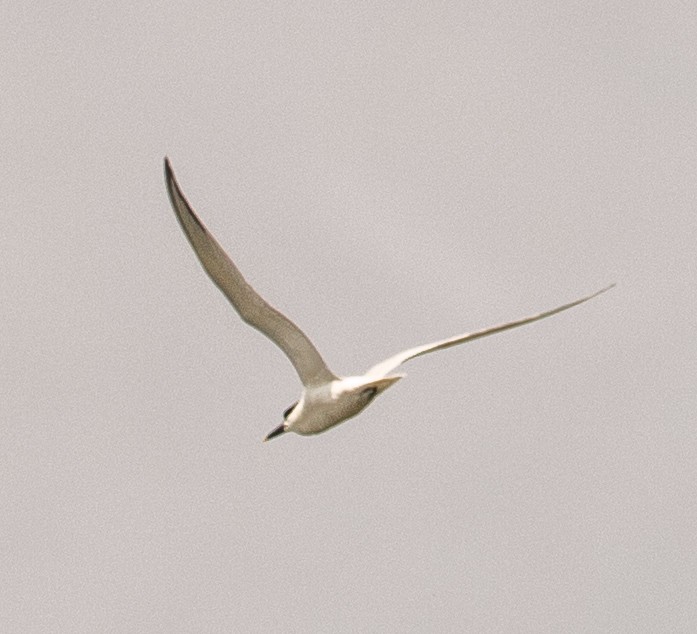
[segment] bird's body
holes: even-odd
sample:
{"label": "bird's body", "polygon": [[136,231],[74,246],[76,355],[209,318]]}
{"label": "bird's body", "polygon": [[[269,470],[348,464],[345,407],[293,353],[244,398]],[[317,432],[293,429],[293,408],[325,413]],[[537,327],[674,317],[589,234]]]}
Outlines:
{"label": "bird's body", "polygon": [[302,435],[311,435],[319,433],[355,416],[368,406],[377,395],[405,376],[398,374],[378,379],[365,376],[355,376],[339,378],[321,385],[304,389],[301,398],[295,406],[290,408],[283,425],[285,431],[293,431]]}
{"label": "bird's body", "polygon": [[392,373],[401,364],[417,356],[443,349],[539,320],[581,304],[611,288],[614,284],[588,296],[547,311],[511,322],[405,350],[373,366],[362,376],[339,377],[330,370],[313,344],[296,325],[257,294],[197,216],[180,190],[168,160],[165,158],[165,175],[169,196],[176,215],[189,241],[207,273],[228,299],[244,321],[260,331],[276,343],[292,362],[304,386],[300,399],[284,413],[284,422],[268,434],[265,440],[290,431],[303,435],[317,434],[357,415],[381,393],[405,376]]}

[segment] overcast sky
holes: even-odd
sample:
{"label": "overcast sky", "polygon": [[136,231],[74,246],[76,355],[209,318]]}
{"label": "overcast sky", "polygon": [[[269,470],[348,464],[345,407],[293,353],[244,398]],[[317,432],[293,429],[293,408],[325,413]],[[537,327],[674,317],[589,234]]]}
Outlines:
{"label": "overcast sky", "polygon": [[[79,2],[6,3],[0,12],[0,108],[2,229],[0,244],[0,631],[17,632],[697,632],[697,177],[697,10],[691,2],[529,3],[514,2],[111,2]],[[306,330],[336,373],[353,374],[404,348],[541,311],[617,282],[616,289],[580,307],[542,322],[409,362],[401,381],[358,417],[318,437],[285,436],[261,443],[301,391],[291,364],[273,344],[243,323],[201,269],[174,217],[164,187],[162,161],[167,154],[189,200],[256,289]]]}

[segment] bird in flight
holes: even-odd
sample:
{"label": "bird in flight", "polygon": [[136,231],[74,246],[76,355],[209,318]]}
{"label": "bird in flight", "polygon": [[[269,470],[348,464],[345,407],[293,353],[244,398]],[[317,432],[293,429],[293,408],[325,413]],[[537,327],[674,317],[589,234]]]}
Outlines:
{"label": "bird in flight", "polygon": [[205,270],[245,322],[271,339],[287,356],[298,374],[303,386],[299,400],[285,410],[282,423],[265,436],[265,441],[287,432],[308,435],[321,433],[358,414],[380,394],[406,376],[392,371],[410,359],[540,320],[561,312],[583,303],[612,288],[613,284],[594,293],[550,310],[513,321],[411,348],[396,354],[373,366],[362,376],[339,377],[331,371],[309,338],[288,318],[265,301],[245,279],[236,266],[196,214],[184,196],[173,173],[169,160],[165,157],[165,179],[170,200],[181,227]]}

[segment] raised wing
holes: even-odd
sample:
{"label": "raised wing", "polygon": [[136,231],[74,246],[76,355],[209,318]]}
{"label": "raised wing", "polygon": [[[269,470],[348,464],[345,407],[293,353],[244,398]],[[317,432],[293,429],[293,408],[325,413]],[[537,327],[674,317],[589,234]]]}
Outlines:
{"label": "raised wing", "polygon": [[223,293],[244,321],[264,334],[280,347],[294,366],[303,384],[308,387],[322,384],[337,378],[330,370],[313,344],[295,324],[265,301],[247,282],[234,264],[194,212],[181,191],[173,173],[169,160],[165,157],[165,179],[171,203],[183,230],[205,270],[216,285]]}
{"label": "raised wing", "polygon": [[463,334],[450,338],[432,343],[419,346],[406,350],[387,359],[370,368],[365,375],[371,377],[381,377],[385,376],[401,364],[415,357],[470,341],[540,320],[579,305],[605,292],[616,285],[612,284],[593,294],[550,310],[514,321],[473,332]]}

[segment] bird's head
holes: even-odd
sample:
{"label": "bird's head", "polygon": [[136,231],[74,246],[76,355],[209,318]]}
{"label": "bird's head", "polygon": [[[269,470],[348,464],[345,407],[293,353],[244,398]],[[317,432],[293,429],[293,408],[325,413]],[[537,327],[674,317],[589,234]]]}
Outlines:
{"label": "bird's head", "polygon": [[274,429],[265,437],[264,442],[269,440],[284,433],[288,430],[289,423],[288,419],[291,414],[298,404],[298,400],[284,411],[283,416],[284,422]]}

